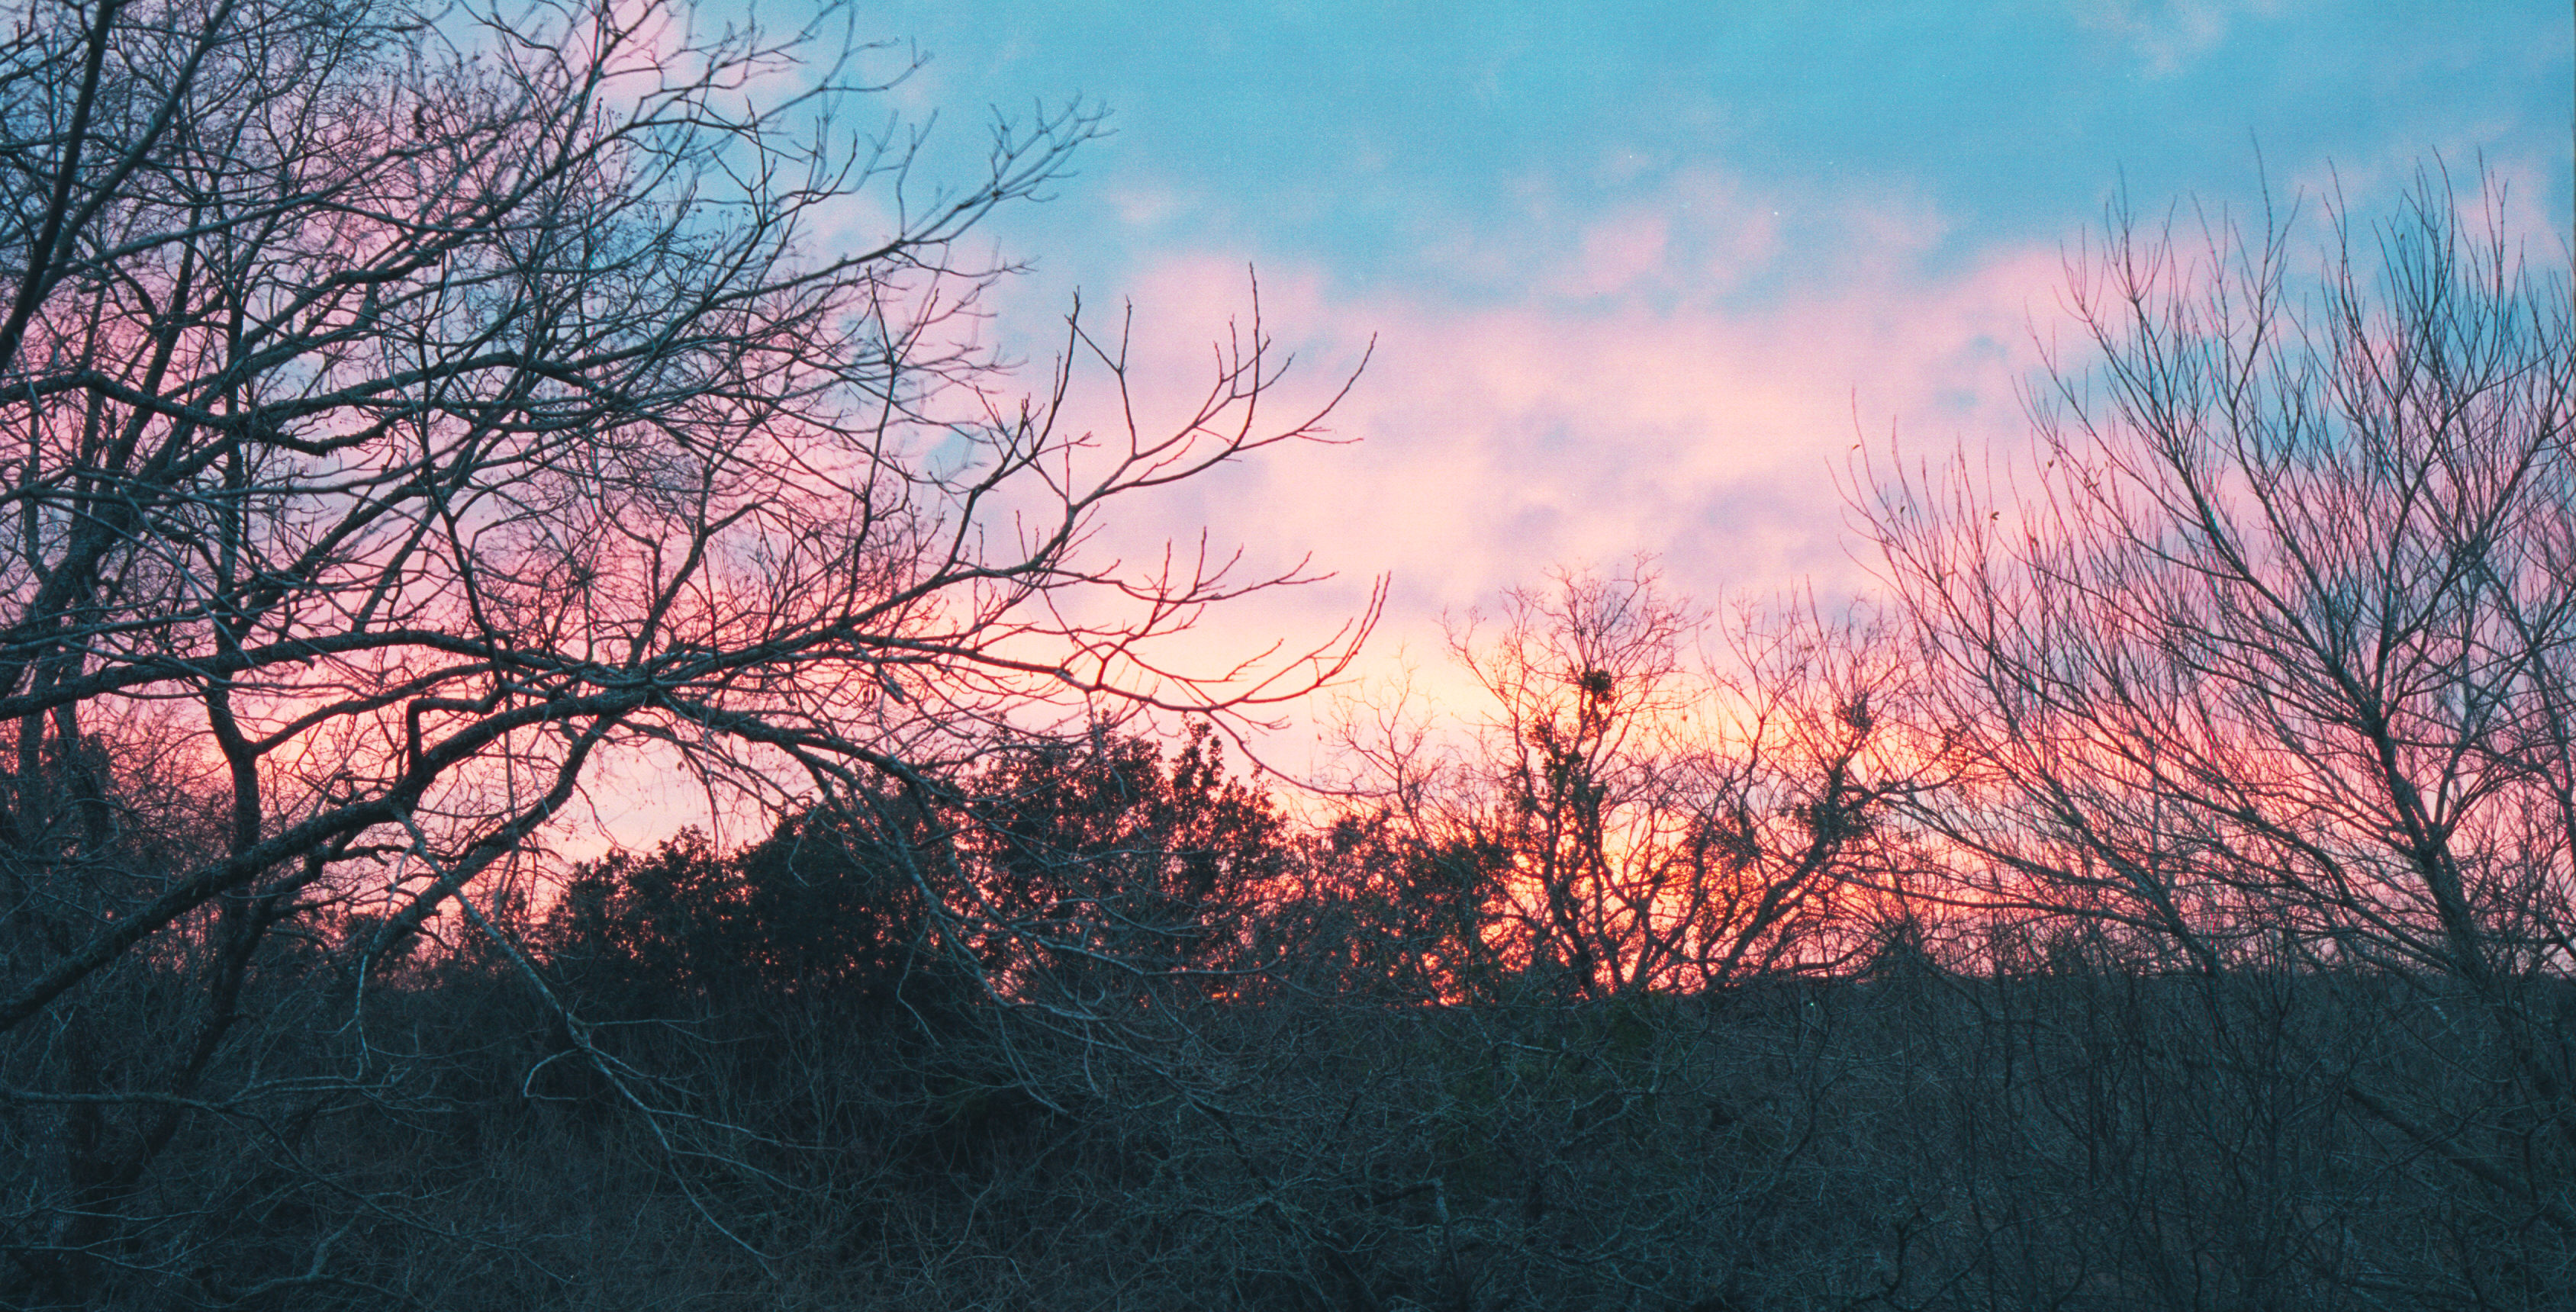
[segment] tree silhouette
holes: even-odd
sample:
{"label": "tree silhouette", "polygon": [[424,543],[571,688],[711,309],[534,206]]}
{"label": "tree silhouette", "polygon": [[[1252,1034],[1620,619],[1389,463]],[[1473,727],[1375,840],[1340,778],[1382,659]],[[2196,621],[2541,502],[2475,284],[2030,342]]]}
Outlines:
{"label": "tree silhouette", "polygon": [[[1209,389],[1159,429],[1126,404],[1125,346],[1072,317],[1056,367],[1026,396],[975,343],[978,294],[1009,269],[964,259],[956,242],[989,212],[1040,193],[1100,122],[1080,105],[994,124],[985,169],[947,188],[926,184],[911,129],[851,133],[849,113],[906,71],[878,48],[820,41],[838,12],[784,33],[657,3],[416,7],[363,0],[101,0],[24,8],[0,48],[0,515],[0,724],[0,1026],[31,1168],[6,1220],[26,1299],[77,1302],[122,1270],[151,1303],[203,1242],[213,1203],[155,1174],[192,1129],[297,1124],[348,1099],[392,1105],[430,1057],[385,1054],[362,1020],[418,935],[482,934],[656,1134],[692,1122],[612,1060],[495,912],[534,875],[530,855],[608,763],[683,778],[746,810],[793,815],[819,802],[885,852],[1003,737],[1086,732],[1150,711],[1234,717],[1332,676],[1364,626],[1261,667],[1195,675],[1160,645],[1228,597],[1269,583],[1202,556],[1132,570],[1088,548],[1111,508],[1272,444],[1318,435],[1319,409],[1273,416],[1281,360],[1255,317],[1226,336]],[[259,1053],[326,1035],[345,1047],[333,1081],[276,1083]],[[365,1228],[416,1214],[399,1185],[304,1198]],[[679,850],[642,867],[679,906],[703,892]],[[285,1258],[205,1278],[233,1291],[291,1277]],[[1072,401],[1096,382],[1114,426],[1085,428]],[[96,1059],[62,1060],[62,1032],[100,1036]],[[764,969],[820,967],[784,944]]]}

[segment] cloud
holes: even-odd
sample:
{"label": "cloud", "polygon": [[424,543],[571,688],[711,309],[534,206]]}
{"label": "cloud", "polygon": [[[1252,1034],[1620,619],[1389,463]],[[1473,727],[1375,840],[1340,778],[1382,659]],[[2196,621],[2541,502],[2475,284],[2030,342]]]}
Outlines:
{"label": "cloud", "polygon": [[[1551,565],[1613,565],[1641,552],[1658,556],[1672,584],[1706,602],[1809,585],[1831,597],[1867,588],[1850,550],[1840,488],[1855,442],[1884,443],[1892,426],[1921,455],[2015,439],[2023,427],[2017,387],[2039,361],[2030,331],[2057,318],[2062,265],[2057,249],[1998,249],[1958,267],[1935,268],[1941,218],[1893,199],[1799,203],[1803,241],[1783,241],[1772,198],[1701,177],[1582,228],[1561,267],[1533,271],[1531,296],[1466,302],[1418,286],[1344,285],[1325,267],[1270,264],[1260,270],[1262,320],[1298,349],[1300,367],[1279,399],[1291,407],[1325,396],[1374,334],[1377,355],[1330,425],[1355,445],[1280,448],[1134,507],[1112,524],[1107,541],[1132,556],[1173,535],[1247,545],[1253,562],[1279,568],[1308,552],[1339,581],[1241,603],[1201,635],[1207,658],[1324,631],[1361,605],[1369,579],[1390,574],[1394,593],[1368,674],[1387,674],[1405,651],[1436,684],[1441,618],[1540,579]],[[1134,293],[1140,328],[1136,374],[1146,415],[1177,414],[1206,376],[1209,331],[1249,312],[1244,264],[1206,253],[1169,252],[1144,259]]]}
{"label": "cloud", "polygon": [[2109,32],[2129,46],[2147,76],[2159,78],[2176,76],[2223,44],[2240,18],[2268,17],[2281,11],[2279,0],[2095,0],[2078,10],[2087,26]]}

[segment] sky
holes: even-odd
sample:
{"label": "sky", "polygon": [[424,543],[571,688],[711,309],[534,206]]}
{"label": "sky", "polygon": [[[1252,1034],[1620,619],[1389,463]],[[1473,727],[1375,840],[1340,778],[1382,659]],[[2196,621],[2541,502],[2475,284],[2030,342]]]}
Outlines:
{"label": "sky", "polygon": [[[2122,194],[2137,212],[2238,214],[2339,189],[2357,215],[2377,215],[2422,165],[2499,179],[2531,233],[2567,232],[2576,69],[2569,7],[2518,3],[1867,3],[1110,4],[909,0],[861,8],[860,34],[910,43],[928,62],[889,95],[909,115],[939,114],[926,168],[953,167],[982,149],[981,122],[1077,99],[1107,107],[1114,135],[1085,148],[1048,203],[997,214],[977,239],[1033,269],[996,293],[995,340],[1041,361],[1076,290],[1093,309],[1133,304],[1145,398],[1167,407],[1205,378],[1208,343],[1246,313],[1257,272],[1264,325],[1299,356],[1286,398],[1327,396],[1375,340],[1366,370],[1330,422],[1347,444],[1274,452],[1122,514],[1111,543],[1132,553],[1200,530],[1275,567],[1309,551],[1335,582],[1246,604],[1210,623],[1211,651],[1323,635],[1386,576],[1390,608],[1364,672],[1440,664],[1441,620],[1543,579],[1550,567],[1604,567],[1649,553],[1673,588],[1711,604],[1810,586],[1831,599],[1868,591],[1868,562],[1845,509],[1856,443],[1925,458],[2019,442],[2041,344],[2066,334],[2065,264]],[[2564,263],[2563,241],[2535,238],[2534,261]]]}

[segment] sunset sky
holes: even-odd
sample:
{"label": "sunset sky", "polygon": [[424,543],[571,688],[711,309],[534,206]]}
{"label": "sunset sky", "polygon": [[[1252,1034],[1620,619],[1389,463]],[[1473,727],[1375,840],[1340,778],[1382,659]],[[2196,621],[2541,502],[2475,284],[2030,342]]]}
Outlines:
{"label": "sunset sky", "polygon": [[911,111],[939,110],[938,149],[977,148],[980,116],[1078,96],[1107,105],[1117,135],[1088,149],[1051,204],[1003,215],[982,236],[1038,270],[1005,290],[996,332],[1031,356],[1077,287],[1095,308],[1132,298],[1154,386],[1190,383],[1257,268],[1268,326],[1298,351],[1311,397],[1377,337],[1376,356],[1334,426],[1357,445],[1290,452],[1177,495],[1118,527],[1136,542],[1203,523],[1272,564],[1309,549],[1345,582],[1245,609],[1242,636],[1303,633],[1356,606],[1369,577],[1392,574],[1394,600],[1373,660],[1437,662],[1438,616],[1539,578],[1546,567],[1656,554],[1674,584],[1709,601],[1809,580],[1832,596],[1866,587],[1835,481],[1857,441],[1929,456],[2016,439],[2037,339],[2063,331],[2063,263],[2121,188],[2151,218],[2178,204],[2259,216],[2265,176],[2277,204],[2339,186],[2366,218],[2437,153],[2462,178],[2484,168],[2507,184],[2536,262],[2562,263],[2570,194],[2571,29],[2567,6],[2517,3],[1613,4],[1052,4],[948,2],[870,5],[861,31],[914,42],[930,62],[894,94]]}

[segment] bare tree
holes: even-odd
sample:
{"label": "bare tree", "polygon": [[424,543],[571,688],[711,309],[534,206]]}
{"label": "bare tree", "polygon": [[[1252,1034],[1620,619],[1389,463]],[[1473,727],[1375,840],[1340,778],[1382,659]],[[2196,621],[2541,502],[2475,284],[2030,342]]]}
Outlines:
{"label": "bare tree", "polygon": [[1848,914],[1863,910],[1861,889],[1883,886],[1874,817],[1889,792],[1914,787],[1911,760],[1888,754],[1873,705],[1894,689],[1895,674],[1862,626],[1829,626],[1808,606],[1743,616],[1726,630],[1733,661],[1713,664],[1700,646],[1708,631],[1706,614],[1671,596],[1643,562],[1618,575],[1558,572],[1546,587],[1509,591],[1493,624],[1472,613],[1451,630],[1452,654],[1486,696],[1483,719],[1444,755],[1437,741],[1398,734],[1360,748],[1422,845],[1445,852],[1473,883],[1477,936],[1521,977],[1587,997],[1708,988],[1749,976],[1826,966],[1853,938]]}
{"label": "bare tree", "polygon": [[2333,1015],[2377,1017],[2375,1056],[2342,1069],[2338,1095],[2371,1133],[2450,1172],[2455,1286],[2410,1297],[2487,1298],[2486,1275],[2518,1271],[2541,1302],[2564,1296],[2568,1241],[2576,1238],[2576,1049],[2566,1031],[2576,817],[2576,595],[2576,354],[2565,275],[2525,267],[2497,189],[2462,198],[2440,177],[2422,179],[2391,219],[2366,226],[2332,201],[2320,250],[2295,241],[2295,211],[2249,231],[2223,221],[2153,227],[2116,213],[2107,242],[2070,270],[2089,355],[2060,361],[2038,409],[2037,444],[2007,499],[1954,468],[1894,470],[1863,505],[1931,678],[1927,714],[1973,761],[1957,789],[1918,798],[1913,814],[1949,843],[1960,896],[1980,906],[2080,917],[2132,968],[2246,982],[2287,971],[2346,990]]}
{"label": "bare tree", "polygon": [[[411,936],[458,921],[505,938],[491,880],[532,849],[606,761],[685,772],[719,797],[766,805],[826,795],[854,808],[913,808],[1001,733],[1086,732],[1159,707],[1235,717],[1314,686],[1347,661],[1367,620],[1309,649],[1202,675],[1168,662],[1162,642],[1229,597],[1301,576],[1250,577],[1204,550],[1132,566],[1089,549],[1110,505],[1276,443],[1320,435],[1321,408],[1274,421],[1268,401],[1284,365],[1255,318],[1221,344],[1209,391],[1166,427],[1080,427],[1070,400],[1092,378],[1124,398],[1124,343],[1073,318],[1056,370],[1024,400],[975,341],[978,289],[1004,271],[960,262],[953,243],[987,212],[1040,192],[1100,121],[1078,106],[994,126],[987,172],[938,190],[915,177],[918,132],[850,130],[886,52],[821,43],[821,23],[781,35],[653,2],[422,9],[357,0],[47,0],[15,10],[0,55],[0,516],[0,720],[15,728],[0,808],[0,1007],[14,1133],[43,1186],[8,1205],[15,1278],[63,1298],[107,1269],[179,1264],[198,1222],[140,1223],[153,1166],[192,1123],[281,1114],[243,1021],[300,989],[356,989]],[[74,1050],[162,1005],[170,1042],[94,1061]],[[379,1088],[397,1069],[343,1005],[350,1087]],[[882,226],[856,247],[824,244],[874,213]],[[325,1279],[323,1253],[262,1279]]]}

